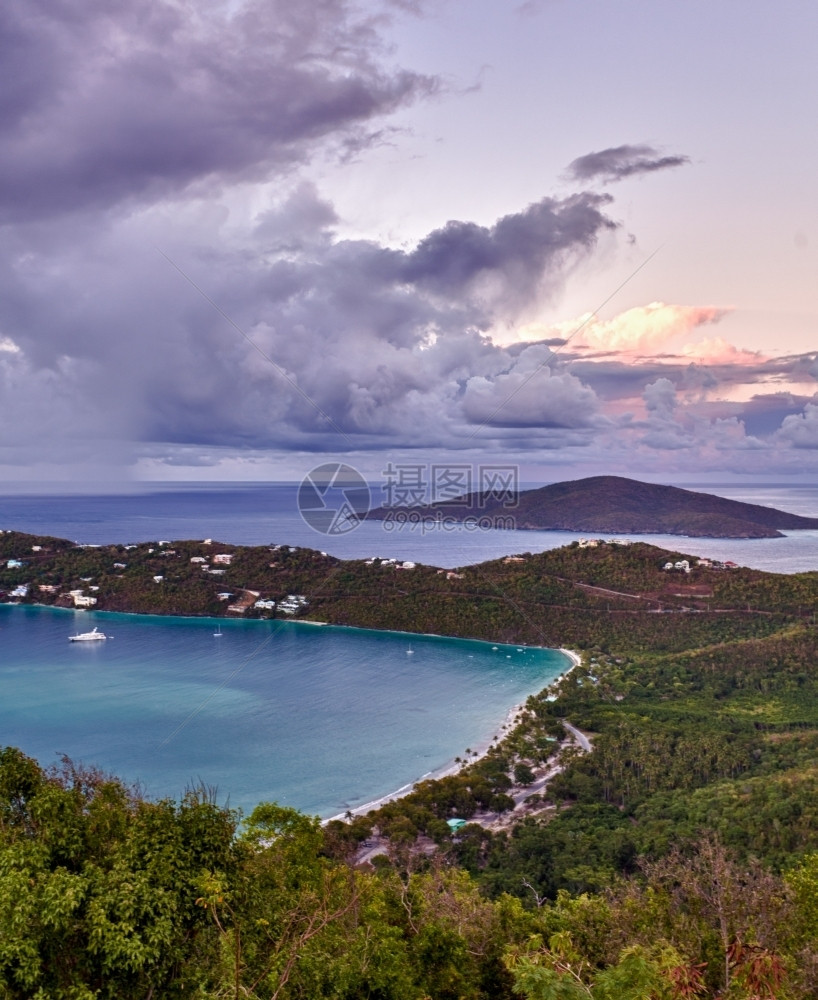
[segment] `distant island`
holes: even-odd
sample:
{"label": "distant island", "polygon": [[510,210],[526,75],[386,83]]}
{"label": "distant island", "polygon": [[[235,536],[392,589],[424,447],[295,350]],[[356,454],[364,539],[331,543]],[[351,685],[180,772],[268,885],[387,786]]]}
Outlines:
{"label": "distant island", "polygon": [[585,532],[682,535],[692,537],[733,538],[769,538],[782,536],[782,530],[818,529],[818,518],[803,517],[769,507],[732,500],[710,494],[669,486],[657,485],[616,476],[596,476],[519,492],[499,498],[491,493],[477,492],[433,504],[413,507],[380,507],[367,514],[370,519],[384,520],[403,519],[464,521],[475,518],[517,530],[555,530]]}

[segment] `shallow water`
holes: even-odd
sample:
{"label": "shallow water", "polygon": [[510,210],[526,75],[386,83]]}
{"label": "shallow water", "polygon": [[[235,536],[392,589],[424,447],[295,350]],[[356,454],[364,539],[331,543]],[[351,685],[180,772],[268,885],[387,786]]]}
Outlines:
{"label": "shallow water", "polygon": [[[262,800],[272,800],[326,817],[360,805],[434,771],[496,733],[509,708],[544,687],[570,664],[557,651],[498,646],[471,641],[289,623],[219,621],[222,637],[215,637],[213,620],[67,612],[39,608],[0,606],[0,744],[18,746],[48,765],[63,753],[143,785],[150,797],[179,797],[189,785],[203,782],[218,789],[218,799],[247,810]],[[114,638],[98,643],[68,643],[68,635],[97,626]]]}
{"label": "shallow water", "polygon": [[[0,606],[0,744],[14,744],[49,764],[62,752],[144,784],[149,795],[178,797],[186,786],[203,780],[245,810],[268,798],[325,816],[361,805],[439,768],[495,733],[510,707],[544,686],[567,665],[561,654],[434,638],[411,638],[398,634],[268,623],[222,622],[223,638],[213,638],[213,621],[79,613]],[[382,522],[366,522],[348,535],[328,536],[313,531],[298,515],[295,485],[148,485],[131,493],[86,495],[1,488],[0,527],[97,543],[210,537],[235,544],[281,543],[310,546],[348,559],[379,554],[452,568],[523,551],[540,552],[573,541],[578,533],[493,531],[417,526],[388,531]],[[818,571],[818,531],[802,531],[778,539],[732,540],[653,535],[639,537],[662,547],[777,572]],[[818,517],[818,488],[808,485],[710,485],[697,489]],[[102,644],[68,644],[68,634],[96,623],[115,638]]]}

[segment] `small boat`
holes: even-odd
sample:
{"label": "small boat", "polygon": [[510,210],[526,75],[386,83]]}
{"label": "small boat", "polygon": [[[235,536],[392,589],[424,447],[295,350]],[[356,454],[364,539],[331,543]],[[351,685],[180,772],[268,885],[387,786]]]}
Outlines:
{"label": "small boat", "polygon": [[98,628],[94,627],[92,631],[78,634],[68,637],[70,642],[80,642],[104,640],[108,638],[104,633],[100,632]]}
{"label": "small boat", "polygon": [[413,655],[414,653],[414,651],[412,647],[411,646],[406,650],[406,654],[409,655]]}
{"label": "small boat", "polygon": [[219,625],[216,630],[213,634],[214,637],[221,637],[223,634]]}

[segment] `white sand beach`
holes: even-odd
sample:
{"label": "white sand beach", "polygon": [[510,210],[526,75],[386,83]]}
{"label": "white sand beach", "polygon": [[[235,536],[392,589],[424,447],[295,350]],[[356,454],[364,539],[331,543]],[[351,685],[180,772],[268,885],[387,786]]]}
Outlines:
{"label": "white sand beach", "polygon": [[[353,816],[364,815],[388,803],[406,796],[422,781],[437,780],[459,772],[462,768],[480,760],[497,741],[501,742],[518,724],[526,706],[524,702],[514,706],[508,710],[504,719],[498,726],[494,735],[476,744],[467,759],[453,760],[433,771],[427,772],[415,781],[383,796],[323,820],[322,825],[335,820],[346,820]],[[571,662],[571,666],[551,682],[545,691],[557,684],[572,670],[582,662],[581,653],[559,646],[558,651],[564,654]]]}

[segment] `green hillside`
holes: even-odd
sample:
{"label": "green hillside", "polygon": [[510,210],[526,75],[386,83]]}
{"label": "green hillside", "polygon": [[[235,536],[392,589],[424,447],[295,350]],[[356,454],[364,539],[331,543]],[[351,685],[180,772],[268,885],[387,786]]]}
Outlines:
{"label": "green hillside", "polygon": [[[47,772],[13,748],[0,752],[0,998],[241,997],[288,1000],[495,1000],[757,998],[805,1000],[818,994],[818,573],[779,575],[714,566],[643,544],[606,544],[515,556],[453,571],[376,561],[340,561],[310,550],[281,547],[247,548],[192,542],[78,549],[61,540],[0,534],[0,589],[30,585],[26,601],[65,602],[71,590],[95,591],[98,609],[227,614],[218,593],[252,591],[275,600],[296,593],[308,601],[293,617],[574,648],[583,661],[549,690],[529,699],[521,717],[478,761],[464,748],[462,769],[370,814],[326,825],[277,806],[263,805],[245,822],[197,788],[180,803],[150,802],[110,777],[65,764]],[[529,799],[517,800],[546,771],[550,776]],[[589,735],[589,752],[576,742],[576,731]],[[373,842],[383,851],[361,866]],[[448,823],[454,817],[467,823],[454,833]],[[243,614],[287,615],[278,608]]]}

